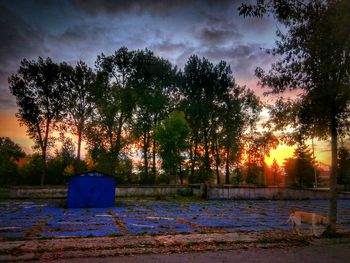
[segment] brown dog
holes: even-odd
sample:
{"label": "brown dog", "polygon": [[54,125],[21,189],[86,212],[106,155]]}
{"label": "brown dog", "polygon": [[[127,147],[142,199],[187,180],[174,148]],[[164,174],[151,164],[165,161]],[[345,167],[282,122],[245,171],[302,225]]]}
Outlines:
{"label": "brown dog", "polygon": [[312,233],[314,236],[318,236],[316,232],[316,225],[322,225],[326,226],[329,225],[329,221],[326,217],[319,215],[315,213],[312,213],[300,211],[296,211],[292,210],[292,212],[287,221],[287,222],[291,221],[293,225],[293,229],[295,230],[298,235],[300,235],[300,229],[301,223],[304,223],[311,224],[311,229]]}

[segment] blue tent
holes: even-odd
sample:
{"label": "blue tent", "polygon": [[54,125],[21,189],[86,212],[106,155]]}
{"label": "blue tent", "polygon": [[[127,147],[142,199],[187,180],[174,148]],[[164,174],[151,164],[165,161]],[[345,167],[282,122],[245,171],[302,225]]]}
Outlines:
{"label": "blue tent", "polygon": [[115,194],[116,182],[114,178],[99,172],[91,171],[75,176],[71,177],[69,180],[68,193],[68,197],[67,204],[68,208],[90,208],[113,207],[115,200]]}

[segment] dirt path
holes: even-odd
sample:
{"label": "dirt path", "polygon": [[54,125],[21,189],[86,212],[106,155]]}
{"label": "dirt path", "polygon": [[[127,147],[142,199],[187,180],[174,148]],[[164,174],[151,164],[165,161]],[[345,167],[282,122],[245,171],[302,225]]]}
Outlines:
{"label": "dirt path", "polygon": [[[350,254],[350,243],[342,244],[324,244],[312,245],[304,247],[283,248],[271,248],[267,249],[259,248],[239,250],[214,251],[167,254],[154,254],[148,255],[126,256],[108,258],[107,262],[142,263],[152,262],[159,263],[193,263],[197,262],[202,263],[244,262],[253,263],[293,263],[297,262],[310,263],[344,263],[349,262]],[[51,262],[60,263],[66,262],[73,263],[82,263],[86,262],[91,263],[102,263],[106,262],[106,258],[80,258],[82,259],[60,260]]]}
{"label": "dirt path", "polygon": [[[297,255],[301,253],[306,255],[309,253],[312,260],[312,253],[323,255],[322,252],[328,254],[328,247],[333,247],[334,253],[339,250],[339,256],[350,256],[350,232],[344,232],[342,238],[332,239],[314,239],[308,235],[300,236],[293,234],[289,231],[267,231],[263,232],[207,233],[164,235],[146,235],[136,236],[131,235],[111,237],[72,238],[40,239],[33,239],[17,241],[0,241],[0,262],[29,261],[50,262],[56,260],[56,262],[105,262],[129,262],[144,262],[156,260],[159,256],[159,262],[229,262],[231,257],[255,258],[254,253],[259,253],[259,262],[268,262],[260,254],[270,257],[267,253],[272,253],[274,257],[283,259],[283,254],[288,254],[291,259],[295,249]],[[341,252],[346,246],[348,251],[343,253]],[[205,251],[209,251],[211,256],[207,257]],[[308,262],[328,262],[320,260]],[[208,261],[210,257],[217,261]],[[315,248],[309,252],[309,247]],[[199,260],[201,256],[204,260]]]}

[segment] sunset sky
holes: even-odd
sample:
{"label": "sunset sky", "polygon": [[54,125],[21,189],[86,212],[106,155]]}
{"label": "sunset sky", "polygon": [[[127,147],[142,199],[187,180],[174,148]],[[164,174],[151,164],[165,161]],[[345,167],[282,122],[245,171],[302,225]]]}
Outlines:
{"label": "sunset sky", "polygon": [[[225,59],[230,65],[237,83],[254,89],[259,96],[263,93],[257,86],[257,80],[254,76],[254,71],[257,66],[267,69],[274,59],[263,50],[273,46],[276,39],[274,31],[278,28],[272,18],[255,19],[246,19],[239,17],[237,8],[243,0],[208,0],[204,1],[196,0],[155,1],[151,0],[136,1],[80,0],[63,0],[59,1],[43,0],[8,0],[0,0],[0,109],[0,136],[8,136],[30,153],[32,142],[25,136],[25,127],[20,127],[14,115],[16,111],[15,98],[9,93],[7,78],[19,68],[19,63],[23,58],[32,59],[51,57],[55,62],[65,61],[73,65],[80,59],[86,61],[89,66],[93,67],[97,56],[102,53],[109,55],[124,45],[130,50],[147,48],[182,68],[191,54],[203,56],[215,63]],[[272,152],[268,164],[275,158],[281,165],[284,159],[294,153],[292,147],[280,146],[277,150]],[[317,156],[320,161],[329,163],[329,143],[321,142],[316,145]]]}

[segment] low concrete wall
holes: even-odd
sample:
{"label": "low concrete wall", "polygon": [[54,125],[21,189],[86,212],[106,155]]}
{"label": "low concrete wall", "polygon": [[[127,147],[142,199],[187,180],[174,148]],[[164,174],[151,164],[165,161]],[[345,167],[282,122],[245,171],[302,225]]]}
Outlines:
{"label": "low concrete wall", "polygon": [[[193,195],[201,197],[206,195],[207,199],[237,200],[244,199],[250,200],[259,199],[269,199],[273,200],[288,199],[292,200],[305,199],[329,199],[329,190],[318,190],[310,189],[302,190],[289,188],[275,187],[240,186],[225,185],[221,186],[213,185],[197,185],[183,186],[168,185],[160,186],[118,186],[116,189],[116,197],[154,196],[169,196],[178,194],[180,192],[187,193],[192,192]],[[63,199],[67,197],[67,186],[27,187],[15,187],[4,189],[0,189],[0,198],[25,199],[33,199],[37,198],[46,199]],[[338,199],[350,199],[350,192],[346,193],[338,193]]]}
{"label": "low concrete wall", "polygon": [[24,199],[59,199],[66,198],[67,196],[67,187],[65,186],[35,187],[24,186],[22,187],[15,187],[6,189],[6,191],[2,191],[1,196],[3,198]]}
{"label": "low concrete wall", "polygon": [[[0,198],[25,199],[33,198],[34,199],[61,199],[67,197],[67,186],[46,186],[42,187],[36,186],[31,187],[27,186],[21,187],[15,187],[3,189],[0,190]],[[163,186],[118,186],[116,189],[116,197],[124,197],[147,196],[153,197],[160,196],[168,196],[175,195],[179,192],[185,192],[192,191],[193,195],[200,196],[200,187],[195,186],[191,187],[187,186],[165,185]]]}
{"label": "low concrete wall", "polygon": [[[227,185],[223,186],[212,186],[208,187],[207,199],[219,199],[232,200],[247,199],[251,200],[258,199],[270,199],[274,200],[287,199],[293,200],[304,199],[329,199],[330,194],[328,190],[306,189],[304,190],[288,188],[280,187],[272,187],[240,186],[235,186]],[[339,193],[338,196],[339,199],[350,199],[350,193]]]}
{"label": "low concrete wall", "polygon": [[178,193],[178,191],[185,191],[190,188],[187,186],[163,185],[165,186],[117,186],[116,191],[116,197],[122,197],[143,196],[152,196],[150,197],[159,196],[169,196],[174,195]]}

